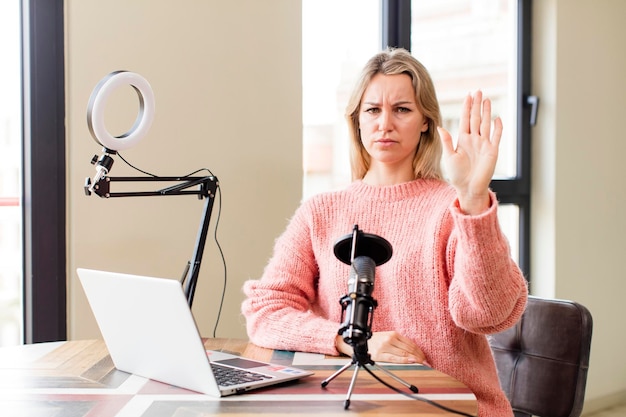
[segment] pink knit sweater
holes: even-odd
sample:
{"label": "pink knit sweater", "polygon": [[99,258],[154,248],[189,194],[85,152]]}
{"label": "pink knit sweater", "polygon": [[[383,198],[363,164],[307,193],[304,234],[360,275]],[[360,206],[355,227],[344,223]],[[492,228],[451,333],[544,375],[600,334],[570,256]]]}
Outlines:
{"label": "pink knit sweater", "polygon": [[336,355],[335,341],[342,315],[339,299],[347,293],[349,267],[334,256],[333,247],[337,240],[351,232],[356,223],[363,232],[379,235],[391,243],[394,253],[388,262],[376,268],[374,297],[379,304],[373,315],[373,332],[394,330],[414,340],[424,353],[428,365],[460,380],[472,390],[477,397],[480,417],[512,417],[510,405],[500,388],[493,358],[485,335],[509,328],[521,317],[527,301],[527,286],[523,275],[510,256],[509,245],[499,227],[495,194],[489,211],[477,216],[466,216],[459,210],[455,192],[447,183],[435,180],[416,180],[398,185],[375,187],[357,180],[343,191],[321,194],[303,203],[296,212],[285,231],[276,241],[273,255],[260,280],[250,280],[243,285],[247,297],[242,306],[250,339],[255,344],[270,348],[314,352]]}

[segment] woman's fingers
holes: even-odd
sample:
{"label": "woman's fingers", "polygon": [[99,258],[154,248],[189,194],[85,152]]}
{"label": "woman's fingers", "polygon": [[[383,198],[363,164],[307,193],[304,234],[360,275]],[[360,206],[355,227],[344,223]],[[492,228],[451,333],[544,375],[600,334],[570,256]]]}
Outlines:
{"label": "woman's fingers", "polygon": [[474,95],[471,102],[470,125],[469,133],[474,134],[480,134],[481,123],[483,118],[481,113],[482,107],[482,93],[479,89]]}
{"label": "woman's fingers", "polygon": [[395,332],[378,332],[373,334],[369,344],[370,354],[375,361],[380,361],[396,363],[423,363],[425,359],[423,352],[417,347],[413,341]]}
{"label": "woman's fingers", "polygon": [[494,121],[494,128],[493,135],[491,139],[492,144],[497,148],[499,147],[500,140],[502,136],[503,130],[503,126],[502,121],[500,117],[497,117]]}
{"label": "woman's fingers", "polygon": [[491,129],[491,124],[492,104],[490,99],[483,99],[483,95],[481,90],[477,90],[473,95],[468,94],[464,100],[459,125],[459,132],[462,134],[479,135],[488,139],[490,139]]}
{"label": "woman's fingers", "polygon": [[465,98],[463,104],[460,118],[459,127],[459,133],[470,133],[470,117],[472,105],[472,97],[469,93]]}
{"label": "woman's fingers", "polygon": [[441,140],[444,154],[447,155],[452,154],[454,151],[454,146],[452,138],[450,134],[445,128],[441,127],[437,127],[438,132]]}
{"label": "woman's fingers", "polygon": [[480,125],[480,131],[478,132],[480,135],[488,140],[490,139],[491,123],[491,102],[489,99],[485,99],[482,104],[482,113]]}

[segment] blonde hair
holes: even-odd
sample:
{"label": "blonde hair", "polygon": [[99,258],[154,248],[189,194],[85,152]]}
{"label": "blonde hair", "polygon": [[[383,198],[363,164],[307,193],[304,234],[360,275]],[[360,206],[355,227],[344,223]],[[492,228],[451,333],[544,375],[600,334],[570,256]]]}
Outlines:
{"label": "blonde hair", "polygon": [[373,56],[364,67],[347,104],[345,116],[347,120],[350,134],[350,152],[352,176],[353,180],[362,179],[369,169],[371,158],[362,143],[360,133],[359,116],[362,98],[373,77],[378,73],[387,75],[406,74],[410,76],[414,90],[416,103],[419,110],[428,122],[428,130],[422,133],[413,160],[413,165],[415,178],[442,179],[441,162],[442,147],[437,129],[441,124],[441,114],[433,82],[426,68],[405,49],[388,49]]}

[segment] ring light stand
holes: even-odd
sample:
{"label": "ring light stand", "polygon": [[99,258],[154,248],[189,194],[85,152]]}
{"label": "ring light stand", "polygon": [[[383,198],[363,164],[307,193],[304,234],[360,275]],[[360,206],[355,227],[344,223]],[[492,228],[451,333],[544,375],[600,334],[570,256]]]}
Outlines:
{"label": "ring light stand", "polygon": [[[192,258],[186,265],[181,281],[189,306],[192,306],[194,296],[214,202],[219,183],[215,176],[205,176],[163,177],[156,176],[142,177],[107,177],[114,161],[111,155],[135,145],[145,134],[151,125],[154,114],[154,97],[149,84],[143,77],[129,71],[116,71],[103,78],[93,91],[89,101],[87,116],[89,130],[96,142],[103,146],[103,155],[93,157],[91,163],[96,166],[96,174],[93,179],[86,177],[84,189],[87,196],[93,193],[103,198],[158,196],[193,195],[205,200],[200,225]],[[138,117],[130,131],[120,136],[114,137],[106,129],[104,123],[104,110],[106,102],[112,91],[122,85],[131,85],[138,94],[140,106]],[[165,188],[149,191],[119,192],[110,192],[112,182],[171,182],[176,184]]]}

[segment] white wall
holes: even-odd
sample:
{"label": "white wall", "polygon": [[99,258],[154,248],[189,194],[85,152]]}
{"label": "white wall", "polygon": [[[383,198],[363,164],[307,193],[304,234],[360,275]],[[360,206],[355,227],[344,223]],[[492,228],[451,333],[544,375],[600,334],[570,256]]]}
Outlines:
{"label": "white wall", "polygon": [[585,411],[591,411],[612,403],[626,401],[626,330],[622,320],[626,313],[626,268],[624,261],[626,242],[626,186],[625,141],[622,133],[626,100],[626,51],[624,47],[626,2],[619,0],[539,0],[534,2],[533,90],[541,99],[538,124],[533,133],[532,290],[535,294],[575,300],[588,307],[595,319]]}
{"label": "white wall", "polygon": [[[84,178],[95,174],[89,160],[102,149],[90,136],[85,116],[90,95],[99,80],[112,71],[123,69],[139,73],[151,83],[156,99],[156,119],[147,137],[135,147],[121,154],[132,164],[159,175],[183,175],[202,167],[210,168],[220,181],[223,200],[218,235],[229,268],[226,299],[217,337],[245,337],[245,328],[239,313],[242,296],[240,288],[245,279],[260,277],[276,237],[283,229],[301,199],[302,170],[301,165],[301,3],[290,0],[239,0],[235,1],[203,0],[163,1],[143,0],[66,0],[66,58],[68,174],[69,338],[78,339],[100,336],[75,273],[78,266],[179,279],[194,247],[203,203],[194,197],[166,197],[102,199],[94,195],[86,197],[83,192]],[[212,235],[219,207],[216,203],[194,302],[194,312],[202,334],[211,337],[223,284],[223,267]],[[113,96],[105,113],[107,124],[114,135],[129,130],[137,113],[137,99],[130,87]],[[111,176],[134,175],[117,157]]]}

